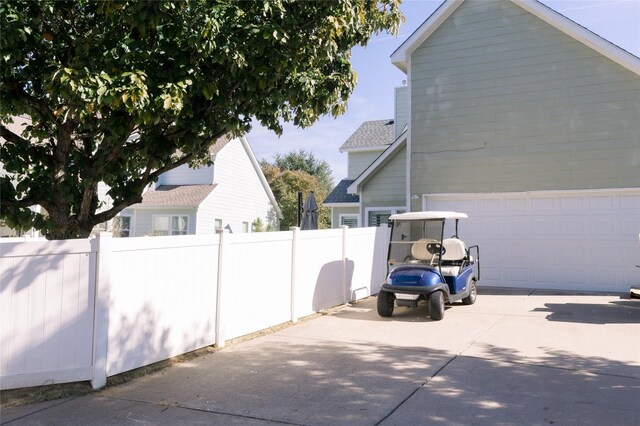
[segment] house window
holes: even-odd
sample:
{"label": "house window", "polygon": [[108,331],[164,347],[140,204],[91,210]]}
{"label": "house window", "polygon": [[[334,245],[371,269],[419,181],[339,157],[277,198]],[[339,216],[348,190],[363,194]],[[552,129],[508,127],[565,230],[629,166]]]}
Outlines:
{"label": "house window", "polygon": [[187,233],[188,220],[188,216],[172,216],[172,226],[171,235],[186,235]]}
{"label": "house window", "polygon": [[163,236],[164,235],[186,235],[188,228],[188,216],[175,216],[153,215],[153,235]]}
{"label": "house window", "polygon": [[131,225],[131,216],[115,216],[113,223],[113,232],[114,236],[119,237],[130,237]]}
{"label": "house window", "polygon": [[368,225],[375,227],[388,224],[391,213],[390,211],[370,211],[368,218]]}
{"label": "house window", "polygon": [[340,215],[340,226],[344,226],[345,225],[350,227],[351,228],[357,228],[358,226],[358,215]]}
{"label": "house window", "polygon": [[215,219],[214,222],[214,228],[216,232],[222,230],[222,219]]}
{"label": "house window", "polygon": [[372,226],[375,227],[384,225],[389,226],[389,217],[394,214],[403,213],[407,210],[395,208],[392,208],[387,210],[370,210],[367,215],[368,219],[368,226]]}
{"label": "house window", "polygon": [[248,233],[249,231],[249,223],[247,222],[242,222],[242,232],[244,233]]}

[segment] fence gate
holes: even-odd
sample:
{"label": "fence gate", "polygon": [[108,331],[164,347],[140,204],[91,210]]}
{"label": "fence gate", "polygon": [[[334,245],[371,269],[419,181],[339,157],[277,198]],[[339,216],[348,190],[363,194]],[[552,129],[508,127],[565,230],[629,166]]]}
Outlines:
{"label": "fence gate", "polygon": [[97,244],[95,240],[67,240],[67,241],[1,242],[0,247],[0,321],[2,325],[0,337],[0,389],[88,380],[93,379],[93,341],[96,277]]}

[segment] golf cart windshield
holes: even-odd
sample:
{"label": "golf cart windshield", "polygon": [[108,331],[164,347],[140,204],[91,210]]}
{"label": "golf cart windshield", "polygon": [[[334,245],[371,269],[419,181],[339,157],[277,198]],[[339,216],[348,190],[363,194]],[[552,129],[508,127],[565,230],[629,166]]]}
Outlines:
{"label": "golf cart windshield", "polygon": [[443,219],[434,219],[430,220],[394,220],[389,250],[389,266],[405,263],[417,263],[436,264],[439,257],[444,221]]}

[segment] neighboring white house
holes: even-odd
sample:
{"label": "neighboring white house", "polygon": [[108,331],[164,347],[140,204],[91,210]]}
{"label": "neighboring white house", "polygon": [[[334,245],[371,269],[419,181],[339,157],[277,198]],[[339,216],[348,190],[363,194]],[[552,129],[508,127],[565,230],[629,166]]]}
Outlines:
{"label": "neighboring white house", "polygon": [[224,229],[235,233],[252,232],[254,224],[258,218],[265,228],[270,224],[276,229],[281,213],[276,201],[248,142],[245,137],[230,139],[222,136],[210,149],[213,165],[194,169],[184,165],[163,174],[155,185],[144,193],[142,202],[131,206],[121,212],[114,230],[121,236],[208,234]]}
{"label": "neighboring white house", "polygon": [[[393,64],[407,74],[407,84],[397,89],[394,137],[374,142],[374,146],[390,145],[356,176],[350,174],[350,183],[339,185],[340,197],[358,197],[348,205],[333,202],[334,226],[340,225],[339,214],[357,215],[358,224],[382,224],[390,214],[403,211],[434,210],[457,210],[467,212],[471,218],[460,226],[462,237],[481,246],[482,283],[492,285],[625,291],[639,282],[637,241],[640,230],[640,59],[534,0],[447,0],[390,56]],[[355,150],[348,151],[350,166]]]}
{"label": "neighboring white house", "polygon": [[[10,227],[0,218],[0,238],[9,237],[39,237],[40,233],[33,228],[26,231],[19,231]],[[27,117],[19,116],[14,116],[12,123],[2,123],[12,132],[16,134],[20,134],[23,132],[23,128],[30,123],[29,119]],[[0,176],[4,176],[5,170],[2,162],[0,158]],[[30,209],[35,212],[41,212],[41,206],[34,206]]]}
{"label": "neighboring white house", "polygon": [[[245,137],[230,139],[222,136],[209,150],[214,165],[195,169],[184,165],[163,174],[143,195],[143,201],[124,210],[111,223],[97,226],[93,231],[112,230],[118,236],[172,235],[214,233],[219,229],[226,229],[232,232],[252,232],[254,223],[259,220],[265,229],[270,225],[274,229],[278,229],[278,222],[282,215],[272,192],[249,144]],[[108,194],[109,187],[101,181],[98,186],[98,197],[102,203],[99,212],[112,208],[112,201]],[[39,236],[38,231],[18,232],[0,220],[0,237],[26,236]],[[21,134],[24,126],[30,124],[27,117],[13,117],[13,123],[7,123],[8,128],[17,134]],[[34,206],[33,211],[40,211],[41,206]],[[0,175],[4,173],[1,161]]]}

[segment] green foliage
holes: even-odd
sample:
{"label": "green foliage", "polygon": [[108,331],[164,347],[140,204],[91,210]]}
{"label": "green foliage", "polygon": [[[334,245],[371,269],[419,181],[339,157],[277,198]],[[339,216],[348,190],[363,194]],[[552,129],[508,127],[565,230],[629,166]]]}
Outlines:
{"label": "green foliage", "polygon": [[328,193],[318,178],[300,170],[283,170],[276,166],[263,162],[262,163],[262,169],[281,210],[283,217],[280,221],[280,230],[287,230],[292,226],[297,226],[298,200],[297,192],[302,192],[305,199],[310,192],[314,192],[315,197],[318,204],[318,229],[331,228],[330,209],[322,206],[322,201],[327,197]]}
{"label": "green foliage", "polygon": [[280,168],[281,170],[302,171],[312,176],[316,177],[327,194],[333,189],[333,179],[331,175],[332,171],[329,165],[326,161],[317,159],[313,154],[304,150],[299,150],[284,155],[276,155],[274,161],[274,165]]}
{"label": "green foliage", "polygon": [[[254,117],[263,125],[281,134],[283,121],[307,127],[324,114],[341,115],[357,80],[350,64],[350,48],[367,42],[371,35],[385,30],[395,32],[400,21],[399,0],[273,1],[100,1],[15,0],[0,3],[0,135],[4,140],[0,152],[7,176],[0,178],[1,218],[16,228],[36,227],[52,238],[86,237],[95,225],[110,219],[124,208],[141,200],[141,192],[164,172],[183,164],[201,165],[210,161],[208,147],[223,135],[236,136],[247,132]],[[114,207],[98,213],[97,184],[102,181],[109,185]],[[17,132],[7,126],[15,116],[27,117],[30,123]],[[38,215],[27,208],[40,204],[47,213]]]}
{"label": "green foliage", "polygon": [[264,232],[265,230],[264,224],[260,217],[256,218],[252,224],[252,228],[253,232]]}

